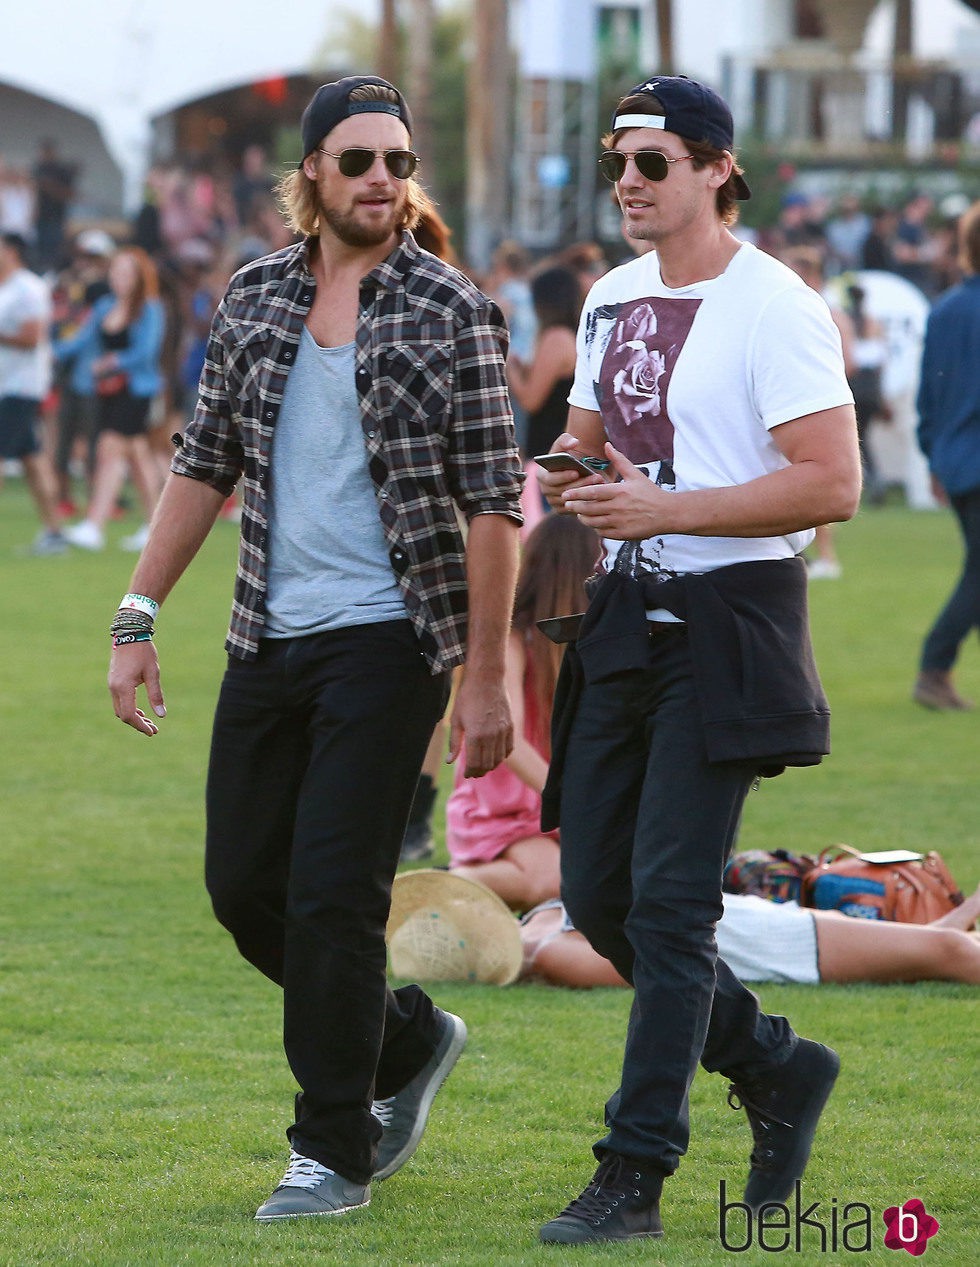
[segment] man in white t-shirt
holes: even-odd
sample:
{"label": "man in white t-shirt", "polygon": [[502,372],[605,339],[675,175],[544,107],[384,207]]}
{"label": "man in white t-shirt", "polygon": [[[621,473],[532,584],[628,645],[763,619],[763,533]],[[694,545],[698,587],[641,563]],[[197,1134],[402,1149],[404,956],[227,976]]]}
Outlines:
{"label": "man in white t-shirt", "polygon": [[0,234],[0,458],[19,460],[44,528],[31,547],[36,554],[62,553],[69,548],[60,531],[56,506],[54,476],[51,465],[41,446],[39,431],[40,405],[50,385],[50,347],[48,339],[50,300],[44,281],[23,266],[26,243],[17,233]]}
{"label": "man in white t-shirt", "polygon": [[604,538],[600,575],[556,700],[555,748],[545,801],[560,807],[563,896],[573,922],[635,988],[620,1089],[607,1103],[607,1136],[593,1148],[601,1165],[586,1190],[540,1231],[543,1241],[573,1243],[660,1236],[660,1190],[688,1143],[687,1096],[698,1062],[732,1080],[734,1103],[746,1108],[755,1140],[744,1200],[752,1212],[787,1199],[806,1164],[820,1114],[837,1076],[839,1058],[825,1046],[797,1037],[784,1018],[766,1016],[717,955],[713,929],[722,912],[721,877],[748,790],[760,774],[818,761],[827,750],[827,712],[808,641],[804,550],[814,525],[848,519],[859,504],[860,469],[853,407],[836,330],[824,302],[786,267],[733,236],[738,201],[750,195],[734,156],[731,113],[717,93],[684,77],[654,77],[631,91],[618,105],[599,166],[614,185],[629,235],[655,248],[598,279],[584,306],[567,432],[554,447],[609,462],[606,474],[542,473],[541,485],[554,510],[576,514]]}

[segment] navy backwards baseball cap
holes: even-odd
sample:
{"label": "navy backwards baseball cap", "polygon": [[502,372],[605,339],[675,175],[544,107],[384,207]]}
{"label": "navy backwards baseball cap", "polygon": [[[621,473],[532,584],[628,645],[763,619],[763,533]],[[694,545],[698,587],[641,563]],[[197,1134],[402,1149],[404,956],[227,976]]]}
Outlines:
{"label": "navy backwards baseball cap", "polygon": [[[301,134],[304,158],[317,148],[320,141],[339,123],[349,117],[363,113],[385,113],[400,118],[411,136],[412,122],[410,110],[402,94],[384,79],[369,75],[354,75],[320,86],[303,113],[301,124]],[[393,99],[378,99],[375,94],[363,90],[369,86],[383,87],[393,94]]]}
{"label": "navy backwards baseball cap", "polygon": [[[722,97],[708,86],[683,76],[655,76],[631,89],[620,101],[637,96],[648,96],[657,102],[664,113],[657,115],[624,111],[618,105],[612,117],[612,131],[640,127],[650,127],[671,132],[690,140],[707,144],[730,152],[734,151],[734,129],[731,111]],[[743,176],[735,175],[737,197],[745,201],[752,196]]]}

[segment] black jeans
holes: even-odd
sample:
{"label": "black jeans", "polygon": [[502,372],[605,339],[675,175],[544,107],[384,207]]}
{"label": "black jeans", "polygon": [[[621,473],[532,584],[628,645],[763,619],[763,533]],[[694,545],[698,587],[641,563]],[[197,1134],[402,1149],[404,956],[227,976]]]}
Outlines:
{"label": "black jeans", "polygon": [[607,1105],[608,1134],[594,1150],[621,1153],[672,1174],[689,1141],[688,1094],[699,1060],[709,1070],[744,1078],[779,1065],[791,1054],[797,1040],[785,1019],[763,1015],[756,999],[717,957],[714,927],[722,912],[721,875],[736,834],[744,799],[756,775],[755,763],[707,763],[685,629],[677,625],[652,626],[649,667],[583,689],[570,737],[564,773],[561,809],[562,894],[572,922],[634,987],[620,1091]]}
{"label": "black jeans", "polygon": [[409,622],[397,620],[286,640],[263,639],[255,663],[229,659],[216,710],[207,791],[206,880],[217,918],[232,934],[243,956],[284,989],[284,1048],[301,1093],[290,1137],[293,1147],[355,1182],[368,1182],[382,1128],[370,1112],[371,1101],[398,1092],[428,1061],[439,1036],[431,1002],[416,985],[391,992],[386,979],[385,928],[403,833],[429,738],[448,701],[449,674],[431,675]]}
{"label": "black jeans", "polygon": [[980,631],[980,488],[951,497],[950,502],[957,517],[964,541],[965,555],[961,575],[955,588],[924,642],[920,664],[922,670],[949,670],[955,664],[960,647],[972,628]]}

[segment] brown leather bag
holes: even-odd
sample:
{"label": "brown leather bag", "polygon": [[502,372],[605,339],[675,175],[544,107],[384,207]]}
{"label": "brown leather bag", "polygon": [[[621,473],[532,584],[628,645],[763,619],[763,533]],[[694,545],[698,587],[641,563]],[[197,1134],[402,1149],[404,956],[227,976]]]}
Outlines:
{"label": "brown leather bag", "polygon": [[840,855],[831,860],[826,850],[817,865],[805,875],[802,882],[801,905],[827,910],[838,910],[848,915],[873,919],[922,924],[933,921],[962,903],[963,895],[938,852],[932,851],[924,855],[904,850],[862,853],[846,845],[839,845]]}

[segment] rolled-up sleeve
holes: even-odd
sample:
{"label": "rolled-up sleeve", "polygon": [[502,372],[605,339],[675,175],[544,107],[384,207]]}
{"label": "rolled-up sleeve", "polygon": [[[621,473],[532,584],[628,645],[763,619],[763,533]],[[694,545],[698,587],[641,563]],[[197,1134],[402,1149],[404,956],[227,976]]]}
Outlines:
{"label": "rolled-up sleeve", "polygon": [[508,336],[502,313],[491,301],[470,311],[456,335],[452,421],[446,467],[456,502],[468,520],[478,514],[503,514],[521,523],[520,497],[524,474],[517,447],[505,370]]}
{"label": "rolled-up sleeve", "polygon": [[229,397],[225,368],[225,314],[223,304],[216,313],[212,323],[205,362],[200,379],[195,413],[172,460],[171,469],[174,473],[198,480],[208,484],[227,497],[233,493],[244,468],[244,452],[241,435]]}

